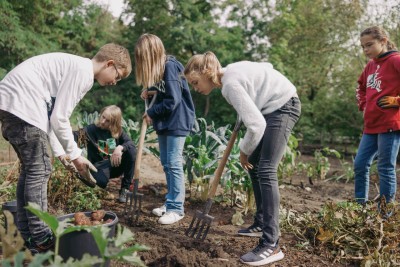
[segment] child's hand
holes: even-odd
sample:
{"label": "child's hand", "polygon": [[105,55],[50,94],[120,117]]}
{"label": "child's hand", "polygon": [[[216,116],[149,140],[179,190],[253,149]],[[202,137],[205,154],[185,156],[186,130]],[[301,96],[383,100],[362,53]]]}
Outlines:
{"label": "child's hand", "polygon": [[146,89],[147,90],[143,90],[141,94],[141,98],[144,100],[148,98],[148,90]]}
{"label": "child's hand", "polygon": [[390,108],[399,108],[399,97],[393,96],[382,96],[378,101],[378,106],[385,109]]}
{"label": "child's hand", "polygon": [[241,151],[240,152],[240,162],[243,168],[247,171],[250,171],[248,170],[253,169],[253,165],[248,162],[248,156]]}
{"label": "child's hand", "polygon": [[122,146],[118,146],[114,151],[111,156],[111,165],[112,167],[116,167],[120,166],[122,157],[122,151],[123,147]]}

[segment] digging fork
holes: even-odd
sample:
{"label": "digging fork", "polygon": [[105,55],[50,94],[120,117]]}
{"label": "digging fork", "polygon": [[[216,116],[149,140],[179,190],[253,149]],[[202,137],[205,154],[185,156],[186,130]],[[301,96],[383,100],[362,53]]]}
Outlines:
{"label": "digging fork", "polygon": [[[126,199],[124,213],[127,217],[128,224],[133,225],[138,222],[142,204],[143,194],[138,192],[139,186],[139,182],[140,170],[142,155],[143,147],[147,129],[147,124],[146,119],[143,119],[137,150],[135,164],[133,182],[133,191],[126,194]],[[156,98],[157,91],[148,91],[149,95],[152,95],[152,99],[150,105],[148,105],[148,99],[145,100],[145,107],[146,111],[153,105]]]}
{"label": "digging fork", "polygon": [[241,125],[241,121],[239,117],[237,117],[237,120],[231,136],[229,140],[226,148],[215,173],[214,179],[211,184],[211,188],[209,192],[207,201],[203,212],[197,210],[190,224],[189,228],[185,231],[185,235],[198,239],[202,241],[206,238],[212,223],[215,217],[209,215],[209,214],[218,185],[229,156],[231,151],[233,147],[239,131]]}

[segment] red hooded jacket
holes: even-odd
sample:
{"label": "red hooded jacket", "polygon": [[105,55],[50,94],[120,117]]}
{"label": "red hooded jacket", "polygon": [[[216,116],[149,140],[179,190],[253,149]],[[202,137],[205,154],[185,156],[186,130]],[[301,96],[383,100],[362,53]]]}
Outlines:
{"label": "red hooded jacket", "polygon": [[358,86],[356,93],[359,110],[364,111],[364,134],[375,134],[395,131],[400,130],[400,108],[393,108],[383,109],[378,106],[377,101],[383,96],[400,96],[400,52],[393,52],[383,57],[370,60],[366,66],[358,80]]}

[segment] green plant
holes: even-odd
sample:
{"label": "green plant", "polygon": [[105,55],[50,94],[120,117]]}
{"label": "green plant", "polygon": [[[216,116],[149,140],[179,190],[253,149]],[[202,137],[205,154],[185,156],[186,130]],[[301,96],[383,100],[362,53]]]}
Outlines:
{"label": "green plant", "polygon": [[291,176],[295,173],[296,169],[296,157],[300,155],[300,151],[298,149],[297,151],[298,145],[298,139],[292,134],[291,134],[282,159],[278,166],[278,168],[277,172],[279,181],[281,181],[286,178]]}
{"label": "green plant", "polygon": [[[217,165],[218,157],[222,155],[222,151],[224,147],[228,142],[227,137],[231,132],[229,131],[230,125],[229,125],[215,129],[213,121],[210,125],[207,125],[207,121],[203,118],[198,118],[194,124],[192,134],[186,137],[183,152],[184,170],[187,174],[190,189],[193,182],[197,187],[196,191],[200,191],[201,197],[204,201],[207,197],[209,184],[209,180],[215,172]],[[151,153],[157,157],[159,157],[159,150],[154,147],[150,147],[149,149]]]}
{"label": "green plant", "polygon": [[[222,183],[226,192],[229,192],[230,198],[231,206],[236,205],[234,204],[244,207],[240,214],[247,214],[249,210],[254,210],[254,197],[252,184],[251,179],[247,171],[245,171],[241,165],[240,160],[240,149],[239,145],[244,132],[239,131],[237,138],[233,146],[227,162],[225,174],[222,177]],[[235,216],[239,216],[238,212]]]}
{"label": "green plant", "polygon": [[[84,210],[96,210],[100,208],[101,206],[101,202],[97,194],[94,189],[86,187],[86,190],[82,190],[78,191],[70,198],[68,198],[66,207],[69,207],[65,210],[68,212],[76,212]],[[87,200],[90,199],[90,201]]]}
{"label": "green plant", "polygon": [[19,161],[17,161],[12,165],[0,167],[0,202],[3,202],[17,198],[16,197],[16,190],[17,182],[19,174]]}
{"label": "green plant", "polygon": [[[11,258],[14,262],[14,266],[22,266],[25,259],[31,261],[31,266],[42,266],[45,261],[49,263],[45,266],[73,267],[74,266],[93,266],[93,264],[100,263],[104,264],[106,260],[111,259],[128,262],[140,266],[145,266],[137,254],[138,251],[148,250],[150,248],[136,244],[132,246],[125,247],[124,245],[133,241],[133,234],[128,228],[117,225],[117,233],[115,237],[108,238],[108,234],[111,228],[103,225],[95,226],[73,226],[68,220],[62,221],[58,221],[56,217],[52,216],[46,212],[41,211],[39,206],[31,203],[27,207],[28,210],[37,216],[49,226],[55,237],[55,248],[54,252],[48,252],[44,254],[36,254],[33,258],[28,251],[21,251],[24,242],[15,227],[10,231],[5,233],[4,228],[0,225],[0,232],[4,253],[4,248],[9,252],[2,262],[2,266],[11,266]],[[95,257],[85,254],[81,260],[68,259],[65,263],[59,254],[59,246],[60,238],[64,235],[76,231],[86,231],[91,233],[99,249],[101,257]],[[10,242],[10,236],[15,236],[13,243]],[[10,213],[6,219],[13,217]]]}
{"label": "green plant", "polygon": [[[100,208],[100,198],[105,191],[97,187],[95,188],[90,188],[85,185],[70,172],[64,168],[60,161],[56,159],[53,164],[53,168],[48,187],[48,197],[49,205],[55,208],[58,208],[68,212],[72,212],[84,210],[94,210]],[[86,200],[90,198],[90,202]]]}
{"label": "green plant", "polygon": [[209,177],[206,175],[212,175],[216,169],[217,159],[221,152],[219,149],[221,145],[226,145],[227,141],[226,137],[227,131],[230,126],[221,127],[216,130],[212,121],[210,125],[207,125],[207,121],[203,118],[198,118],[195,122],[193,129],[193,133],[186,138],[185,142],[183,155],[185,163],[184,169],[187,173],[190,185],[195,177],[202,179],[206,176],[207,184]]}
{"label": "green plant", "polygon": [[328,172],[330,168],[330,164],[328,156],[334,155],[338,158],[342,157],[341,156],[339,152],[333,149],[331,149],[327,147],[326,147],[322,149],[318,149],[314,151],[314,156],[313,161],[306,163],[299,163],[299,168],[301,171],[305,171],[311,185],[312,184],[314,183],[312,181],[314,177],[315,178],[323,180],[325,179]]}
{"label": "green plant", "polygon": [[[335,175],[334,175],[330,178],[327,180],[334,180],[336,181],[343,180],[347,183],[354,180],[355,175],[354,172],[353,163],[351,163],[342,158],[341,160],[340,158],[341,169],[339,174]],[[352,162],[354,162],[354,157],[353,160]]]}

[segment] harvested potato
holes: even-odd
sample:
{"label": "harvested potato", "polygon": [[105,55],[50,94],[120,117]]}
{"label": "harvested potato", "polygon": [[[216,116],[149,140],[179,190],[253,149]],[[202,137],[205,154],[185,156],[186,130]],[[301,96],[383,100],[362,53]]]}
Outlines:
{"label": "harvested potato", "polygon": [[90,219],[91,218],[89,218],[85,216],[86,217],[82,217],[80,220],[76,221],[76,225],[88,225],[86,226],[92,225],[92,223]]}
{"label": "harvested potato", "polygon": [[84,213],[82,212],[78,212],[74,214],[74,217],[75,221],[80,220],[84,217],[86,217]]}
{"label": "harvested potato", "polygon": [[105,211],[103,210],[96,210],[98,211],[93,211],[91,214],[91,219],[94,221],[100,221],[104,218],[105,214]]}

